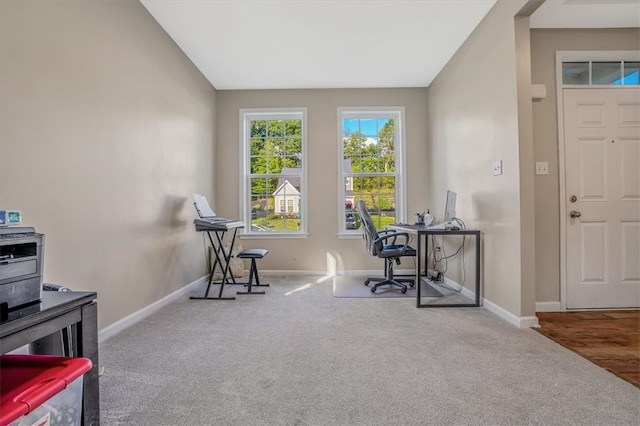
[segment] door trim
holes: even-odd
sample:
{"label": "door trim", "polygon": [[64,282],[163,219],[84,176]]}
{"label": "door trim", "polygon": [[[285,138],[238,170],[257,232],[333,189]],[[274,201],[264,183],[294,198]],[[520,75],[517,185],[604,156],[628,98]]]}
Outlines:
{"label": "door trim", "polygon": [[[566,264],[567,252],[567,246],[566,242],[567,234],[566,218],[567,214],[567,204],[565,170],[564,112],[563,91],[562,62],[610,60],[615,61],[640,61],[640,50],[622,50],[620,51],[556,51],[556,85],[557,117],[559,182],[560,230],[560,304],[561,310],[567,310],[567,269]],[[639,86],[583,85],[570,87],[583,89],[616,88],[622,89],[632,87],[636,88]]]}

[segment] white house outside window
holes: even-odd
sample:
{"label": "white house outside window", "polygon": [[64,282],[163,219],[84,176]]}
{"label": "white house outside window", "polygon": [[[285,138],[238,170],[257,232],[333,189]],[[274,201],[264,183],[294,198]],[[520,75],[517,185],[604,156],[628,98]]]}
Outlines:
{"label": "white house outside window", "polygon": [[276,109],[240,109],[243,172],[241,178],[242,195],[241,206],[245,223],[245,234],[263,233],[289,235],[306,234],[306,157],[306,108]]}
{"label": "white house outside window", "polygon": [[377,229],[382,229],[388,224],[405,220],[405,181],[403,173],[404,163],[404,107],[385,107],[381,108],[338,108],[339,182],[345,182],[340,188],[338,194],[340,234],[361,233],[359,217],[356,210],[357,200],[364,199]]}

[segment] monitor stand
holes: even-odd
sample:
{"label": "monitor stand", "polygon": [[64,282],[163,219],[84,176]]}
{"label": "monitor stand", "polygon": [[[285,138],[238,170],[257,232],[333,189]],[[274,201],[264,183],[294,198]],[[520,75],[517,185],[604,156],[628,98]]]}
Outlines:
{"label": "monitor stand", "polygon": [[443,230],[448,229],[452,227],[452,223],[450,222],[444,222],[442,223],[428,226],[427,229],[432,230]]}

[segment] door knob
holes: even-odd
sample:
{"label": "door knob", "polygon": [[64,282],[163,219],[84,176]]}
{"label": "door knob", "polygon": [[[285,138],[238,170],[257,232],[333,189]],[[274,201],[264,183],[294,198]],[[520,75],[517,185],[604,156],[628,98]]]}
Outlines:
{"label": "door knob", "polygon": [[572,218],[576,218],[581,216],[581,212],[573,210],[569,213],[569,216]]}

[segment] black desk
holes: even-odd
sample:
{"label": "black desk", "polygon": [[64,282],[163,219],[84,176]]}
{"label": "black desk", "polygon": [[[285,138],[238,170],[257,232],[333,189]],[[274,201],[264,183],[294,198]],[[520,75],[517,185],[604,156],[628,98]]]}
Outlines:
{"label": "black desk", "polygon": [[98,347],[96,292],[63,292],[43,291],[41,302],[10,313],[8,320],[0,324],[0,352],[4,353],[14,350],[70,326],[73,331],[71,337],[73,345],[74,355],[90,359],[93,364],[92,369],[85,374],[83,380],[83,419],[82,424],[86,426],[95,426],[100,424]]}
{"label": "black desk", "polygon": [[[480,306],[480,258],[480,230],[457,230],[431,229],[424,225],[394,224],[388,226],[389,228],[410,233],[417,235],[416,248],[416,272],[417,298],[417,308],[432,307],[476,307]],[[434,235],[453,236],[475,236],[475,303],[451,303],[447,304],[443,303],[423,304],[421,299],[422,295],[421,291],[423,278],[421,271],[428,268],[427,262],[429,250],[429,236],[436,236]],[[422,254],[422,238],[424,238],[424,254]]]}

